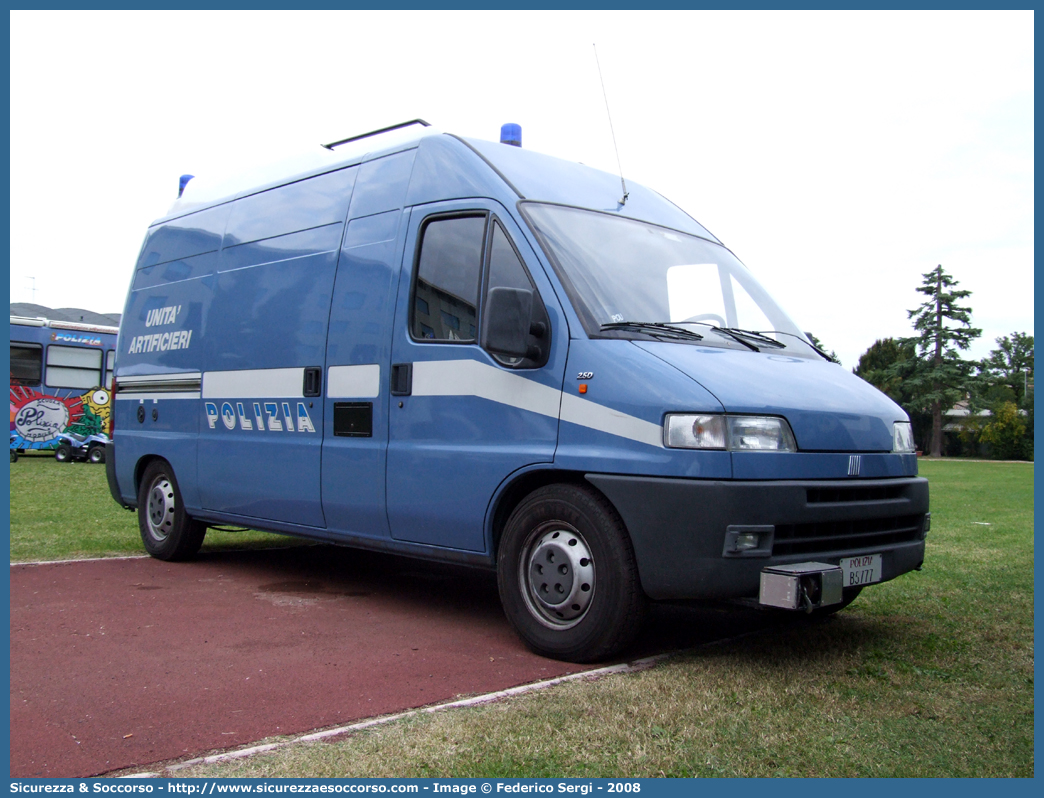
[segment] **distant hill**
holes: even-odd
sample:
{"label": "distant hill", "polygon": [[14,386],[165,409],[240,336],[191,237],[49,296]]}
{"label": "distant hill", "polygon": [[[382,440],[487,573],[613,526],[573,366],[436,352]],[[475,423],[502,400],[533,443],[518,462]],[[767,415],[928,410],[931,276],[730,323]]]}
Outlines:
{"label": "distant hill", "polygon": [[109,326],[119,326],[121,314],[117,313],[104,314],[80,308],[62,308],[54,309],[31,303],[10,303],[10,315],[34,318],[41,317],[56,321],[79,322],[96,325]]}

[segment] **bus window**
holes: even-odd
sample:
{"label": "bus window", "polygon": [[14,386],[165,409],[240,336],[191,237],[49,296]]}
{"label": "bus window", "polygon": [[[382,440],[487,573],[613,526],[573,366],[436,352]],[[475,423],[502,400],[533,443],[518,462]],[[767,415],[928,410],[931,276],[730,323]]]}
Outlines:
{"label": "bus window", "polygon": [[42,371],[42,346],[38,344],[11,342],[10,347],[10,380],[12,385],[33,386],[40,386]]}
{"label": "bus window", "polygon": [[100,350],[52,345],[48,347],[47,359],[46,383],[49,387],[62,388],[90,389],[101,385],[102,352]]}
{"label": "bus window", "polygon": [[106,357],[106,385],[110,392],[111,392],[113,386],[115,354],[115,350],[108,350]]}

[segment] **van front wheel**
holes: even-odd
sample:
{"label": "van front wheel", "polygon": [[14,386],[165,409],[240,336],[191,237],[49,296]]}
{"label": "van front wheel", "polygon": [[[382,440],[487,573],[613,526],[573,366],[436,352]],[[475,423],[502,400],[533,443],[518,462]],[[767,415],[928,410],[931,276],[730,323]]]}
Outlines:
{"label": "van front wheel", "polygon": [[498,586],[506,616],[527,645],[539,654],[568,661],[587,662],[604,659],[622,650],[637,634],[646,606],[631,543],[616,511],[601,495],[583,486],[552,485],[534,491],[513,511],[505,527],[498,554]]}
{"label": "van front wheel", "polygon": [[173,469],[166,461],[155,460],[146,468],[139,487],[138,508],[139,529],[146,551],[155,558],[170,561],[189,559],[197,553],[202,544],[206,531],[206,526],[186,515]]}

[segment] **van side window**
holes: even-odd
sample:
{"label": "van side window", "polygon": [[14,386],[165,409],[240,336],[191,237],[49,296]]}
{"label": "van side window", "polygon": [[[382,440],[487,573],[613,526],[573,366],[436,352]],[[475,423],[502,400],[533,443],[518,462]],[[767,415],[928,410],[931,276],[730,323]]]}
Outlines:
{"label": "van side window", "polygon": [[89,389],[102,385],[102,350],[50,345],[47,351],[46,383],[49,387]]}
{"label": "van side window", "polygon": [[10,383],[25,386],[40,386],[42,374],[42,346],[38,344],[12,342],[10,346]]}
{"label": "van side window", "polygon": [[[488,275],[485,295],[488,302],[488,295],[491,288],[502,287],[530,290],[534,295],[532,315],[531,321],[538,327],[542,326],[545,331],[550,330],[550,321],[535,285],[525,268],[509,237],[498,221],[494,221],[490,243]],[[548,346],[539,346],[542,335],[531,335],[528,343],[544,353],[536,358],[513,358],[491,353],[492,357],[503,365],[513,368],[534,368],[542,366],[547,360]]]}
{"label": "van side window", "polygon": [[478,296],[486,221],[486,215],[477,216],[437,218],[427,223],[423,230],[413,305],[412,333],[415,338],[424,340],[472,342],[476,340]]}
{"label": "van side window", "polygon": [[506,234],[499,223],[494,223],[494,228],[490,254],[489,277],[487,291],[494,287],[504,287],[536,290]]}

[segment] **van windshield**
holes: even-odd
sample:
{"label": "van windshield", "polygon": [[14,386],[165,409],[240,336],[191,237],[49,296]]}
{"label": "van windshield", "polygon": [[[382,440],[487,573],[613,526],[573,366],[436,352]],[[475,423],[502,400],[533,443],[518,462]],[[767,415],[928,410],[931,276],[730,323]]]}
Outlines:
{"label": "van windshield", "polygon": [[[762,350],[788,348],[792,354],[816,357],[803,333],[742,264],[722,246],[682,232],[600,212],[549,204],[523,203],[523,213],[538,236],[590,337],[661,337],[710,345]],[[663,325],[698,334],[693,336],[671,335]],[[756,337],[743,335],[747,332],[761,333]]]}

